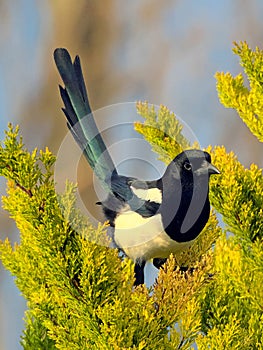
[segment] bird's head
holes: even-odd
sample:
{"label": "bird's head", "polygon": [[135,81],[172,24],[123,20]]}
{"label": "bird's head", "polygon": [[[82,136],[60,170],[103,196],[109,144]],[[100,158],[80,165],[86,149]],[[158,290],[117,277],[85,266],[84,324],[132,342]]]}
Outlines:
{"label": "bird's head", "polygon": [[211,157],[209,153],[205,151],[194,149],[184,151],[175,157],[171,163],[167,167],[165,174],[166,177],[177,179],[184,179],[187,183],[191,179],[193,182],[193,178],[202,179],[209,179],[210,175],[215,174],[219,174],[220,172],[211,162]]}

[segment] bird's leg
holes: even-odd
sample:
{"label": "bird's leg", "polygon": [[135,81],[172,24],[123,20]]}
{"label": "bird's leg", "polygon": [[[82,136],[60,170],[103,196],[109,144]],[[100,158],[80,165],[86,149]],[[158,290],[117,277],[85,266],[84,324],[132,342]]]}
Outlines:
{"label": "bird's leg", "polygon": [[179,270],[181,271],[179,272],[186,272],[192,274],[194,274],[192,273],[196,270],[195,269],[194,267],[184,266],[180,266]]}
{"label": "bird's leg", "polygon": [[162,266],[167,260],[167,258],[154,258],[153,261],[153,265],[158,269],[160,269]]}
{"label": "bird's leg", "polygon": [[137,286],[144,283],[144,268],[146,263],[145,261],[135,262],[134,272],[135,274],[135,279],[134,286]]}
{"label": "bird's leg", "polygon": [[[167,258],[154,258],[153,261],[153,265],[158,269],[160,269],[167,260]],[[195,269],[195,268],[187,266],[180,266],[179,268],[180,272],[186,272],[193,273]]]}

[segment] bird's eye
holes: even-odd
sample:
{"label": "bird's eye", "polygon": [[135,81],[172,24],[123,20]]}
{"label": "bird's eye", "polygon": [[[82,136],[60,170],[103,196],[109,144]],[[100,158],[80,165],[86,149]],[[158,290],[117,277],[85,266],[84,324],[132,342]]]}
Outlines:
{"label": "bird's eye", "polygon": [[190,163],[189,162],[185,162],[183,166],[184,166],[184,168],[188,171],[192,170],[192,167]]}

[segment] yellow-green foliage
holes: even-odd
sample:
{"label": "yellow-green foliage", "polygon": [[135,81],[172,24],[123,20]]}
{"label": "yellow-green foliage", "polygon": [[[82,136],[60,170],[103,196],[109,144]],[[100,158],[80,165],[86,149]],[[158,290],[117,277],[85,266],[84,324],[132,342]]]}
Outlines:
{"label": "yellow-green foliage", "polygon": [[147,141],[152,145],[154,151],[159,154],[159,159],[167,164],[178,154],[183,150],[190,148],[190,143],[184,136],[182,133],[183,128],[181,124],[176,118],[174,113],[169,111],[167,107],[161,105],[157,112],[153,105],[150,105],[146,102],[137,102],[137,112],[145,119],[145,123],[136,122],[134,126],[136,131],[142,134]]}
{"label": "yellow-green foliage", "polygon": [[[75,187],[67,183],[64,195],[58,196],[55,191],[52,169],[55,159],[49,150],[29,153],[18,136],[18,130],[9,126],[6,137],[0,148],[0,174],[8,179],[7,195],[3,199],[3,205],[16,222],[21,235],[20,243],[12,247],[9,240],[0,243],[0,256],[4,265],[16,278],[16,283],[28,302],[28,310],[26,316],[26,327],[21,344],[25,350],[46,349],[181,349],[193,349],[195,344],[200,350],[211,349],[263,349],[263,242],[263,184],[262,171],[253,163],[248,170],[242,166],[232,152],[227,153],[224,147],[208,147],[214,164],[221,170],[221,174],[211,179],[210,199],[214,207],[221,215],[226,224],[225,231],[232,234],[223,234],[217,223],[216,215],[212,214],[207,225],[191,248],[179,256],[171,257],[160,272],[154,286],[133,288],[133,263],[128,259],[121,260],[116,250],[108,247],[107,226],[92,227],[86,218],[82,217],[75,207]],[[168,162],[182,150],[193,146],[183,137],[181,125],[166,107],[161,106],[158,112],[146,103],[138,103],[138,111],[145,119],[145,123],[136,123],[135,127],[152,145],[163,161]],[[254,68],[253,79],[249,76],[251,87],[259,100],[263,101],[263,91],[260,95],[262,52],[257,49],[257,60],[251,58],[253,53],[242,43],[236,48],[248,75]],[[219,78],[220,96],[229,96],[229,88],[232,92],[231,101],[244,101],[239,96],[242,88],[230,89],[229,76],[221,74]],[[248,125],[260,140],[263,131],[259,119],[254,114]],[[182,273],[177,269],[178,265],[195,266],[194,272]],[[251,116],[251,107],[242,110],[242,118],[247,121]],[[254,99],[253,108],[257,115],[261,104]],[[240,114],[240,103],[234,106]]]}
{"label": "yellow-green foliage", "polygon": [[211,201],[214,207],[222,214],[228,230],[243,238],[253,241],[257,238],[262,239],[263,233],[263,183],[262,170],[256,165],[252,163],[249,169],[245,169],[243,165],[239,162],[233,152],[227,153],[223,146],[207,149],[212,152],[214,164],[220,168],[221,175],[211,181]]}
{"label": "yellow-green foliage", "polygon": [[15,221],[21,235],[20,243],[12,247],[8,239],[0,243],[0,253],[3,264],[15,276],[17,285],[28,302],[28,309],[26,317],[27,326],[21,343],[25,349],[188,349],[194,341],[201,328],[201,317],[199,295],[210,280],[212,258],[209,250],[219,233],[214,215],[207,229],[207,238],[198,240],[192,253],[181,255],[181,260],[187,262],[187,255],[196,268],[195,272],[183,274],[178,270],[174,270],[178,262],[173,256],[159,275],[157,283],[149,290],[144,286],[133,289],[133,263],[128,259],[121,260],[116,250],[107,247],[106,225],[93,228],[86,219],[82,218],[75,206],[75,187],[67,183],[64,195],[56,196],[51,169],[55,159],[48,149],[38,154],[36,150],[29,154],[18,135],[18,130],[10,126],[5,140],[0,149],[0,173],[8,179],[7,196],[3,197],[3,206]]}
{"label": "yellow-green foliage", "polygon": [[[213,162],[221,171],[221,175],[211,178],[210,198],[214,207],[221,215],[226,224],[225,231],[235,235],[220,236],[217,240],[212,254],[214,274],[211,280],[201,292],[200,296],[202,319],[202,331],[195,340],[199,349],[263,349],[263,295],[261,287],[263,283],[263,181],[262,170],[252,163],[249,169],[245,169],[233,152],[227,153],[223,146],[213,147],[209,146],[206,150],[211,153]],[[263,130],[262,109],[263,94],[262,83],[263,61],[263,52],[257,48],[255,52],[248,48],[247,43],[241,43],[233,49],[241,58],[241,62],[250,83],[250,90],[244,87],[242,75],[234,78],[228,73],[217,73],[217,86],[221,102],[227,107],[235,108],[257,138],[262,141]],[[150,133],[146,133],[146,139],[153,144],[157,143],[155,136],[151,138]],[[175,155],[172,149],[165,147],[169,160]],[[204,230],[199,238],[201,242],[206,239],[207,235]],[[175,133],[169,132],[169,137],[177,139],[178,128]],[[154,119],[154,127],[157,129],[162,127]],[[146,115],[146,123],[152,119]],[[142,108],[139,104],[139,114]],[[146,103],[144,108],[149,108]],[[177,146],[176,153],[180,150]],[[158,152],[158,148],[152,147]],[[140,126],[139,131],[144,129]]]}
{"label": "yellow-green foliage", "polygon": [[237,243],[235,238],[231,237],[229,239],[221,238],[216,242],[214,257],[214,267],[215,277],[212,282],[208,287],[203,299],[203,321],[205,337],[200,335],[197,339],[198,349],[263,349],[263,292],[261,287],[263,280],[263,247],[262,240],[251,243]]}
{"label": "yellow-green foliage", "polygon": [[239,115],[259,141],[263,142],[263,101],[262,97],[263,89],[263,51],[257,47],[254,51],[248,47],[247,42],[242,42],[238,44],[236,42],[233,52],[239,56],[246,75],[249,82],[249,87],[245,86],[243,77],[241,73],[234,78],[230,73],[217,73],[216,75],[218,92],[221,103],[226,107],[236,109]]}

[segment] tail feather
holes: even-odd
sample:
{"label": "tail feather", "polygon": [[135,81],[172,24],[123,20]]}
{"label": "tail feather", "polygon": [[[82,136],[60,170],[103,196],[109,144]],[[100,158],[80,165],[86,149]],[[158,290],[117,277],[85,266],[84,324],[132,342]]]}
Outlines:
{"label": "tail feather", "polygon": [[108,180],[112,173],[116,172],[114,164],[98,129],[95,122],[89,103],[85,82],[83,76],[79,57],[77,56],[73,63],[67,50],[62,48],[55,49],[54,56],[55,62],[61,77],[64,83],[65,87],[60,87],[60,94],[64,104],[64,108],[62,109],[67,119],[67,124],[74,138],[84,153],[90,165],[94,171],[97,177],[101,180],[105,188],[109,189]]}

